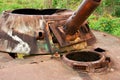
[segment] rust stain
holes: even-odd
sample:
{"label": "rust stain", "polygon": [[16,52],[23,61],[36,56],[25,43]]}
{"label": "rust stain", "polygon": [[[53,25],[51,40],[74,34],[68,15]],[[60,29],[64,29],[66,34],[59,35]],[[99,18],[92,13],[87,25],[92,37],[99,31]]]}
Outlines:
{"label": "rust stain", "polygon": [[[86,20],[90,15],[96,8],[100,3],[102,1],[84,0],[76,12],[70,11],[72,10],[62,9],[40,9],[42,10],[36,9],[18,9],[11,11],[4,11],[0,19],[0,31],[3,31],[4,33],[0,35],[1,39],[3,38],[4,44],[3,42],[4,51],[13,52],[17,52],[18,54],[21,50],[22,53],[32,54],[47,53],[54,53],[63,51],[80,50],[96,42],[96,39],[94,35],[91,31],[89,27],[88,23]],[[4,40],[4,35],[6,36]],[[10,42],[8,41],[12,42],[13,43],[8,43]],[[21,49],[20,49],[17,48],[21,47]],[[89,8],[87,7],[85,6],[89,6]],[[12,46],[12,47],[10,46],[11,44]],[[17,49],[19,50],[17,51],[16,51]]]}

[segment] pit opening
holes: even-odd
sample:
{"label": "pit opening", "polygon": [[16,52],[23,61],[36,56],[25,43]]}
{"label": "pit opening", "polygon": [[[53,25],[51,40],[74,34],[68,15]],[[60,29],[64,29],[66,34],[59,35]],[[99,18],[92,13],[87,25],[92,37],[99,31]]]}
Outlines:
{"label": "pit opening", "polygon": [[40,39],[43,39],[44,37],[44,32],[40,31],[42,32],[38,32],[40,33],[38,34]]}
{"label": "pit opening", "polygon": [[36,9],[17,9],[15,10],[14,10],[10,13],[18,14],[31,15],[51,15],[58,12],[66,10],[64,9],[40,9],[42,10]]}
{"label": "pit opening", "polygon": [[17,57],[16,53],[8,53],[10,57],[12,57],[14,59]]}
{"label": "pit opening", "polygon": [[102,0],[95,0],[93,1],[99,2]]}
{"label": "pit opening", "polygon": [[98,47],[99,48],[94,49],[94,51],[100,52],[104,52],[107,51],[103,49]]}
{"label": "pit opening", "polygon": [[100,59],[101,59],[101,55],[95,52],[85,51],[81,52],[74,52],[66,55],[67,58],[71,60],[83,62],[89,62],[96,61]]}

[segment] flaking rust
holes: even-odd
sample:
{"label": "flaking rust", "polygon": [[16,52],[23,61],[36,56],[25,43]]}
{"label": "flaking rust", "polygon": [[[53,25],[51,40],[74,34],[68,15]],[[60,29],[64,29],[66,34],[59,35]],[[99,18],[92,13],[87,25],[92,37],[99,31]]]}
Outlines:
{"label": "flaking rust", "polygon": [[[89,46],[92,46],[96,41],[96,39],[89,27],[88,21],[86,20],[99,5],[101,1],[102,0],[83,0],[77,11],[74,12],[70,10],[64,9],[40,9],[42,10],[36,9],[32,9],[28,8],[24,9],[19,9],[8,11],[4,11],[1,16],[0,19],[0,51],[10,53],[21,53],[29,55],[32,54],[43,54],[41,55],[48,54],[53,55],[57,53],[58,54],[63,55],[63,60],[73,67],[73,68],[89,72],[93,71],[94,72],[97,70],[106,69],[110,63],[111,62],[110,58],[105,56],[106,55],[96,51],[92,52],[86,50],[82,52],[80,51],[84,49],[89,49]],[[64,55],[62,54],[64,53],[68,53],[69,54]],[[71,52],[73,52],[74,53],[69,53]],[[82,59],[84,60],[79,60]]]}
{"label": "flaking rust", "polygon": [[[80,24],[76,27],[77,26],[72,26],[74,27],[77,29],[78,29],[74,34],[70,35],[68,33],[67,28],[65,29],[67,26],[69,19],[68,19],[70,16],[73,17],[74,12],[70,10],[64,9],[45,9],[41,10],[35,9],[16,9],[18,10],[8,11],[4,11],[1,16],[0,21],[1,19],[0,26],[0,33],[1,31],[0,38],[1,43],[0,45],[1,47],[0,51],[4,51],[10,53],[16,53],[33,54],[37,54],[54,53],[59,52],[59,53],[73,50],[77,50],[82,49],[94,43],[95,43],[95,37],[92,33],[86,20],[84,23],[84,21]],[[74,24],[76,24],[75,21]],[[80,27],[80,29],[77,28]],[[71,39],[71,40],[69,39],[70,37]],[[67,25],[66,23],[67,21]],[[79,15],[79,12],[78,13]],[[72,39],[73,38],[75,39]]]}
{"label": "flaking rust", "polygon": [[[64,9],[47,9],[43,10],[29,9],[17,9],[19,10],[8,11],[4,11],[2,15],[1,16],[0,21],[1,19],[0,26],[1,24],[0,31],[0,37],[1,45],[0,43],[1,49],[0,51],[4,51],[10,53],[16,53],[33,54],[40,54],[49,53],[54,51],[55,52],[53,49],[54,49],[55,45],[53,42],[52,38],[52,34],[49,29],[50,23],[58,22],[58,25],[64,24],[66,20],[72,13],[72,11]],[[29,12],[26,11],[29,11],[34,12],[30,14]],[[51,50],[50,48],[51,46]],[[21,12],[22,11],[24,12]]]}
{"label": "flaking rust", "polygon": [[40,54],[51,53],[53,54],[57,52],[59,53],[84,49],[85,48],[88,46],[92,45],[96,42],[96,38],[95,37],[91,31],[89,27],[88,23],[86,20],[95,9],[100,4],[101,0],[83,0],[83,1],[77,11],[74,12],[70,10],[64,9],[45,9],[41,10],[37,9],[19,9],[8,11],[4,11],[1,16],[0,21],[0,33],[1,31],[0,37],[1,45],[0,43],[1,48],[0,51],[5,51],[9,53],[15,53],[34,54]]}

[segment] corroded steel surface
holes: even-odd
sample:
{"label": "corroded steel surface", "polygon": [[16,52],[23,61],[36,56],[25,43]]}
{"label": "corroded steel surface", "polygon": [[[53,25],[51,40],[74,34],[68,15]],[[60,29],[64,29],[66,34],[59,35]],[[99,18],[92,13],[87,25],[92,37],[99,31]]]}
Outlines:
{"label": "corroded steel surface", "polygon": [[55,24],[51,24],[53,25],[50,27],[58,41],[61,47],[64,47],[72,45],[77,43],[86,42],[89,46],[90,41],[92,43],[91,41],[95,42],[95,38],[91,31],[90,30],[89,26],[86,20],[90,15],[95,10],[99,4],[100,4],[101,0],[98,1],[94,0],[83,0],[83,1],[79,7],[78,10],[77,10],[67,19],[65,24],[62,26],[56,26],[57,24],[57,22],[55,26]]}
{"label": "corroded steel surface", "polygon": [[[51,53],[53,54],[57,52],[58,53],[66,52],[68,51],[75,50],[79,50],[84,48],[95,43],[96,40],[94,35],[93,34],[90,29],[87,21],[85,21],[88,17],[94,10],[98,5],[99,5],[100,1],[92,0],[83,0],[83,2],[77,11],[75,15],[73,12],[73,11],[65,9],[45,9],[41,10],[35,9],[18,9],[11,11],[7,11],[3,12],[1,17],[0,18],[0,47],[1,47],[0,51],[11,53],[15,53],[32,54],[46,54]],[[75,31],[75,33],[71,35],[67,34],[68,32],[72,32],[70,31]],[[68,20],[67,23],[66,25],[66,20]],[[71,16],[73,18],[68,18]],[[67,25],[68,23],[69,25],[69,26]],[[70,26],[71,24],[72,28]],[[74,26],[75,30],[73,28]],[[89,7],[91,8],[86,8]]]}
{"label": "corroded steel surface", "polygon": [[68,35],[74,35],[85,21],[92,13],[97,7],[97,5],[98,7],[101,1],[99,0],[100,1],[92,0],[83,0],[83,1],[79,7],[77,11],[75,11],[73,15],[67,20],[65,27],[65,33]]}
{"label": "corroded steel surface", "polygon": [[[31,54],[50,53],[49,47],[47,43],[48,41],[44,38],[39,38],[43,35],[44,35],[44,32],[48,27],[44,29],[44,28],[46,25],[50,26],[45,22],[47,22],[57,21],[59,26],[60,25],[64,24],[66,19],[72,14],[72,11],[64,9],[46,9],[42,10],[32,9],[17,9],[19,10],[7,11],[3,12],[3,13],[0,18],[0,36],[0,47],[3,49],[0,49],[0,51],[4,51],[14,53],[20,53]],[[46,39],[48,37],[46,33],[45,33],[46,35],[45,34]],[[53,42],[51,41],[53,40],[49,39],[50,42]],[[47,32],[51,32],[49,31],[47,29]],[[50,37],[50,34],[48,33],[49,35]],[[49,44],[52,45],[52,43]],[[42,31],[43,33],[41,33]],[[44,24],[45,23],[45,26]]]}
{"label": "corroded steel surface", "polygon": [[49,58],[52,56],[36,56],[28,57],[25,59],[24,60],[14,59],[9,58],[7,54],[0,54],[0,79],[3,80],[27,80],[25,79],[32,80],[66,80],[120,80],[120,61],[120,53],[119,55],[120,49],[120,38],[117,38],[108,34],[100,32],[94,31],[93,31],[97,39],[97,43],[93,46],[89,46],[89,48],[93,49],[98,48],[98,47],[103,49],[107,51],[106,54],[106,55],[110,57],[112,62],[111,67],[106,71],[105,71],[98,73],[84,73],[75,71],[64,63],[61,59],[57,58],[52,58],[54,59]]}
{"label": "corroded steel surface", "polygon": [[[35,9],[19,9],[11,11],[5,11],[0,18],[0,51],[14,53],[34,54],[55,53],[57,53],[52,56],[52,59],[51,56],[26,56],[26,59],[22,60],[17,59],[13,59],[7,54],[0,53],[0,57],[0,79],[3,80],[26,80],[24,79],[33,80],[86,80],[119,80],[120,72],[119,68],[120,66],[120,56],[118,53],[120,50],[120,39],[117,38],[112,36],[105,33],[96,32],[94,31],[95,36],[93,35],[86,20],[88,17],[99,4],[101,0],[84,0],[82,4],[78,10],[74,13],[72,11],[64,9],[45,9],[41,10]],[[86,71],[93,70],[85,67],[92,67],[91,66],[97,69],[106,66],[105,63],[108,66],[107,69],[97,73],[92,73],[92,71],[89,72],[91,73],[86,73],[79,71],[73,69],[64,63],[62,59],[58,56],[55,56],[59,53],[64,53],[79,50],[84,48],[92,50],[101,48],[106,51],[105,57],[104,55],[99,55],[101,56],[100,60],[97,61],[101,63],[88,62],[92,64],[88,66],[84,66]],[[71,63],[73,66],[73,68],[80,68],[81,64],[89,65],[84,63],[77,64],[79,63]],[[96,35],[97,39],[97,43],[93,45],[93,43],[95,43],[95,37]],[[110,66],[106,61],[106,60],[111,61],[111,62]],[[106,59],[106,56],[107,56],[111,58],[112,59]],[[66,22],[67,18],[68,20],[66,25]],[[111,76],[114,74],[116,76]]]}

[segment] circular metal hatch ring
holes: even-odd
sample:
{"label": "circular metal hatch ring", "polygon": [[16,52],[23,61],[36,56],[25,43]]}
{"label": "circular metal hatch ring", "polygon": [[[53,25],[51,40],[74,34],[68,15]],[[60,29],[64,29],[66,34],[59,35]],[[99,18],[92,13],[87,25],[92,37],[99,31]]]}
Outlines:
{"label": "circular metal hatch ring", "polygon": [[63,54],[63,58],[64,62],[65,62],[74,69],[79,71],[88,72],[99,72],[104,70],[107,69],[110,62],[111,61],[107,60],[107,58],[104,53],[102,53],[94,51],[74,51],[76,52],[71,52],[64,55]]}

